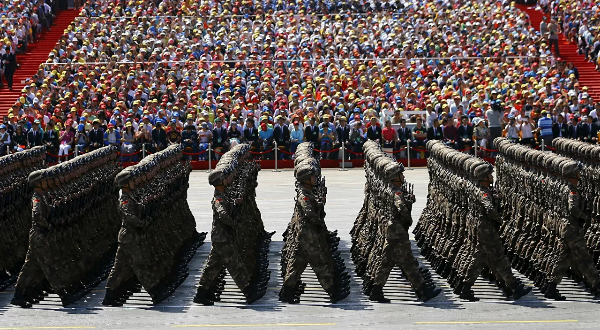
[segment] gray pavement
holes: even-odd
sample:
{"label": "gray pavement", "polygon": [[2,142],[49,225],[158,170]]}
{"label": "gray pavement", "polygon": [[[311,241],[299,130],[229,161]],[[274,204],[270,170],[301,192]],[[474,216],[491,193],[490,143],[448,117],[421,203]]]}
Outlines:
{"label": "gray pavement", "polygon": [[[0,293],[0,329],[167,329],[190,328],[229,329],[245,328],[286,329],[537,329],[598,329],[598,314],[600,307],[597,300],[580,286],[567,280],[559,288],[569,299],[564,302],[546,301],[536,288],[528,296],[517,302],[506,299],[495,285],[483,280],[477,281],[475,290],[481,301],[468,304],[457,299],[444,280],[434,275],[434,281],[444,290],[440,296],[428,303],[420,303],[399,270],[394,271],[385,289],[388,296],[393,299],[391,304],[371,304],[360,291],[361,281],[355,275],[351,285],[352,293],[344,302],[333,305],[328,303],[326,294],[319,286],[313,272],[308,269],[303,278],[309,284],[300,304],[291,306],[277,302],[277,294],[282,282],[279,271],[281,236],[292,215],[295,197],[293,172],[288,170],[276,173],[264,169],[259,175],[257,199],[267,231],[276,231],[270,254],[271,281],[266,296],[255,304],[248,306],[243,303],[242,296],[229,277],[221,302],[209,307],[195,305],[192,301],[203,264],[210,249],[209,236],[190,264],[190,276],[171,298],[155,308],[145,293],[136,294],[124,307],[112,308],[100,305],[105,292],[103,283],[85,299],[68,308],[61,307],[57,296],[52,295],[32,309],[21,309],[8,305],[14,289]],[[349,255],[349,232],[363,202],[364,173],[361,168],[347,171],[324,170],[328,186],[327,215],[326,220],[330,230],[337,229],[342,240],[340,249],[348,267],[353,268]],[[207,183],[207,173],[199,171],[192,173],[188,197],[200,231],[210,231],[212,216],[211,204],[212,190]],[[406,171],[406,178],[414,184],[417,202],[413,208],[413,218],[416,223],[426,202],[428,177],[425,168]],[[427,266],[414,246],[412,251],[423,265]]]}

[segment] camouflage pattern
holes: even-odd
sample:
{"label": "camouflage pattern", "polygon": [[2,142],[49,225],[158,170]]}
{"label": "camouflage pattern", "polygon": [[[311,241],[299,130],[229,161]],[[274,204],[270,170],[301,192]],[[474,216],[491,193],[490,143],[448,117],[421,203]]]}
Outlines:
{"label": "camouflage pattern", "polygon": [[[547,298],[565,300],[556,287],[569,272],[574,280],[584,282],[596,296],[600,293],[600,279],[591,252],[595,252],[592,241],[586,247],[586,237],[589,241],[590,234],[583,234],[586,227],[589,233],[592,224],[593,205],[587,206],[586,203],[594,197],[587,190],[585,181],[591,177],[591,167],[583,167],[579,161],[566,157],[531,149],[511,143],[505,139],[499,138],[493,141],[500,152],[496,164],[498,176],[497,190],[502,201],[501,208],[502,225],[501,230],[501,237],[513,267],[531,279]],[[588,145],[581,143],[574,144],[558,138],[555,146],[565,154],[570,150],[586,149]],[[580,173],[585,173],[587,179],[580,179]],[[586,191],[586,197],[582,196],[581,191]]]}
{"label": "camouflage pattern", "polygon": [[393,266],[399,266],[404,274],[410,282],[418,297],[424,300],[430,299],[435,287],[426,269],[420,269],[417,261],[412,254],[411,244],[409,239],[408,230],[412,223],[411,210],[415,199],[412,185],[404,181],[403,175],[404,169],[403,165],[387,155],[381,148],[379,144],[373,141],[367,141],[363,147],[365,158],[364,166],[366,178],[364,203],[351,231],[352,241],[351,251],[357,274],[363,278],[363,292],[375,301],[388,302],[381,290],[386,283]]}
{"label": "camouflage pattern", "polygon": [[508,295],[518,299],[530,291],[513,275],[509,261],[505,255],[498,231],[501,221],[497,209],[497,203],[492,186],[493,182],[492,174],[493,168],[490,164],[478,158],[454,150],[438,141],[428,141],[427,146],[431,156],[428,160],[428,167],[430,179],[427,204],[414,231],[421,252],[440,276],[447,279],[448,283],[461,298],[472,301],[478,300],[471,289],[478,276],[482,275],[494,281]]}
{"label": "camouflage pattern", "polygon": [[29,238],[29,232],[31,228],[31,197],[34,189],[28,183],[28,177],[31,172],[46,168],[44,161],[46,151],[45,147],[40,146],[17,153],[4,156],[0,158],[0,292],[17,280],[18,275],[24,262],[27,253]]}
{"label": "camouflage pattern", "polygon": [[274,233],[269,233],[265,231],[261,215],[255,200],[256,196],[257,178],[260,167],[259,163],[254,160],[250,153],[250,144],[239,144],[231,149],[221,157],[215,169],[209,174],[209,184],[221,187],[222,191],[216,189],[212,203],[213,207],[213,222],[211,236],[212,242],[211,251],[199,281],[198,291],[194,299],[196,303],[211,304],[219,300],[225,284],[224,277],[227,270],[237,286],[243,293],[248,303],[252,303],[261,298],[266,292],[266,286],[270,278],[270,271],[268,271],[268,255],[271,237]]}
{"label": "camouflage pattern", "polygon": [[168,298],[189,275],[187,265],[198,247],[203,243],[206,233],[197,233],[196,223],[187,201],[187,193],[191,168],[190,161],[182,161],[182,145],[173,145],[161,151],[144,158],[141,162],[124,170],[114,179],[115,187],[122,189],[118,204],[119,217],[121,224],[118,233],[118,248],[115,263],[111,271],[107,284],[107,291],[103,305],[120,306],[135,292],[139,292],[142,287],[148,292],[152,299],[153,304],[157,304]]}
{"label": "camouflage pattern", "polygon": [[280,301],[290,303],[298,303],[305,286],[300,277],[309,264],[317,276],[322,287],[329,295],[332,303],[342,300],[348,296],[350,275],[346,272],[345,264],[338,251],[339,239],[336,232],[328,231],[325,221],[325,206],[327,190],[318,159],[313,158],[314,153],[313,144],[306,142],[298,146],[295,155],[296,196],[294,213],[283,236],[284,242],[281,261],[281,270],[284,281],[279,295]]}
{"label": "camouflage pattern", "polygon": [[117,249],[117,235],[121,224],[116,206],[118,202],[118,191],[113,184],[114,179],[121,167],[116,161],[116,147],[105,147],[54,166],[32,172],[29,176],[29,185],[35,188],[31,197],[32,227],[29,234],[29,246],[25,262],[17,280],[16,290],[12,303],[26,308],[38,302],[49,292],[55,292],[60,296],[63,306],[67,306],[81,298],[107,277]]}

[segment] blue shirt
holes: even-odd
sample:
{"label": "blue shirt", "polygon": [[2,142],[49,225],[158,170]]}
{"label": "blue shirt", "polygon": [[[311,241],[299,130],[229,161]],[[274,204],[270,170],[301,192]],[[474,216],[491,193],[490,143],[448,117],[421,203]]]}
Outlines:
{"label": "blue shirt", "polygon": [[553,135],[552,128],[552,119],[547,117],[543,118],[538,119],[538,126],[541,130],[541,136],[551,136]]}
{"label": "blue shirt", "polygon": [[267,126],[267,130],[265,131],[264,132],[261,128],[259,131],[259,138],[265,140],[269,139],[273,137],[273,128],[272,128],[269,126]]}
{"label": "blue shirt", "polygon": [[298,128],[296,131],[296,129],[292,129],[291,132],[291,140],[297,140],[300,142],[302,142],[303,141],[304,133],[302,129]]}

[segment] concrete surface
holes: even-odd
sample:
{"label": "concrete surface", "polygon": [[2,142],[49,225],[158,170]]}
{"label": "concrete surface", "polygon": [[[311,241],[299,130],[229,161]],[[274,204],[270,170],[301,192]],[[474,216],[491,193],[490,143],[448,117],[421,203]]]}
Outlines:
{"label": "concrete surface", "polygon": [[[440,296],[427,303],[420,303],[399,270],[394,271],[385,289],[392,304],[371,304],[360,291],[361,279],[355,276],[352,281],[352,293],[344,302],[333,305],[328,303],[326,294],[319,286],[313,273],[309,270],[303,275],[308,287],[300,305],[287,305],[277,302],[277,294],[282,282],[279,271],[281,236],[292,215],[295,195],[292,170],[275,173],[264,169],[259,175],[258,202],[267,231],[278,231],[271,246],[270,265],[272,273],[269,291],[264,298],[250,306],[244,305],[241,294],[229,279],[221,302],[209,307],[195,305],[192,301],[203,264],[210,249],[209,236],[190,264],[190,276],[169,300],[156,307],[151,306],[149,297],[144,293],[137,294],[123,307],[111,308],[100,305],[105,292],[103,283],[85,299],[68,308],[61,307],[57,296],[51,296],[45,301],[31,309],[22,309],[9,305],[14,288],[0,294],[0,329],[164,329],[187,328],[229,329],[246,328],[283,329],[539,329],[599,329],[598,302],[582,287],[567,280],[559,288],[569,299],[564,302],[546,301],[536,288],[528,296],[517,302],[506,299],[495,285],[480,280],[474,288],[481,301],[473,303],[460,302],[444,280],[434,275],[435,283],[444,290]],[[327,214],[326,221],[331,230],[337,229],[342,240],[340,249],[348,267],[353,268],[348,252],[349,232],[363,201],[364,174],[362,169],[353,169],[346,172],[335,170],[324,170],[328,185]],[[200,231],[210,231],[212,212],[210,205],[212,194],[205,172],[193,172],[191,178],[189,200]],[[426,202],[428,176],[425,168],[406,171],[406,178],[414,184],[417,202],[413,208],[413,217],[415,224]],[[413,253],[427,266],[414,246]]]}

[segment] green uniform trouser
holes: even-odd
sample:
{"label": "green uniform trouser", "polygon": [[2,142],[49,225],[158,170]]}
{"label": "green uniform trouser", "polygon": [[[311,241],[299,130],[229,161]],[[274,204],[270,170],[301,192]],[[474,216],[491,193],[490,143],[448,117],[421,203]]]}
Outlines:
{"label": "green uniform trouser", "polygon": [[510,262],[505,254],[499,235],[494,229],[484,225],[480,225],[478,231],[478,242],[472,256],[473,260],[467,269],[464,281],[468,283],[473,284],[480,274],[484,263],[491,269],[493,273],[501,277],[504,281],[506,285],[510,287],[516,280],[511,268]]}
{"label": "green uniform trouser", "polygon": [[307,265],[310,264],[318,279],[322,287],[326,290],[333,286],[334,280],[334,261],[328,244],[324,232],[315,229],[307,228],[302,228],[298,234],[298,240],[299,246],[298,250],[295,254],[293,262],[288,262],[287,266],[286,275],[284,281],[284,286],[295,287]]}
{"label": "green uniform trouser", "polygon": [[118,246],[114,264],[107,282],[106,289],[109,290],[115,290],[117,289],[126,282],[135,276],[133,269],[131,265],[131,260],[122,246]]}
{"label": "green uniform trouser", "polygon": [[579,226],[569,224],[563,229],[561,238],[564,246],[561,250],[557,261],[553,267],[551,274],[548,278],[549,282],[559,284],[566,273],[570,266],[576,267],[591,285],[594,285],[600,281],[600,277],[595,267],[593,259],[589,252],[585,243],[583,231]]}
{"label": "green uniform trouser", "polygon": [[244,265],[243,258],[231,244],[226,242],[213,242],[209,256],[199,282],[199,287],[206,289],[210,289],[219,275],[224,265],[238,287],[243,290],[249,285],[252,274],[249,274]]}
{"label": "green uniform trouser", "polygon": [[397,265],[402,269],[403,273],[411,283],[415,289],[419,288],[424,282],[422,275],[419,270],[419,264],[412,254],[411,246],[408,234],[406,230],[398,224],[393,224],[394,228],[395,237],[388,237],[384,244],[380,264],[374,275],[374,285],[384,286],[393,267]]}

